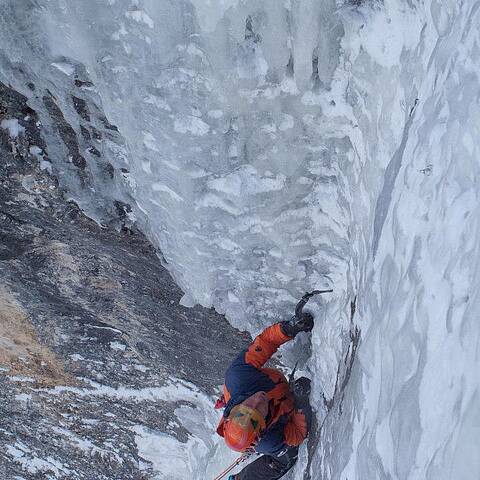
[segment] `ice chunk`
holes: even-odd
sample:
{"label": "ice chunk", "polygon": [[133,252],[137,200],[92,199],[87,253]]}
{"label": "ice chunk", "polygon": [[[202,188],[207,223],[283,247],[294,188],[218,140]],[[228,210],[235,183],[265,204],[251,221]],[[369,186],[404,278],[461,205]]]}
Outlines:
{"label": "ice chunk", "polygon": [[190,133],[195,136],[202,136],[207,134],[209,130],[209,125],[200,119],[194,116],[187,116],[187,117],[176,119],[174,123],[174,127],[175,131],[183,134]]}

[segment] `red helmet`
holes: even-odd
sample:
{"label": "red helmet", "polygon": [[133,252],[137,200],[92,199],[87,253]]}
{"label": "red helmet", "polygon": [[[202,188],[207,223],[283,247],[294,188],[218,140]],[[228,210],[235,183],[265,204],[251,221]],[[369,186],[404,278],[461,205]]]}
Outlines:
{"label": "red helmet", "polygon": [[225,421],[224,428],[224,437],[225,441],[230,448],[237,451],[242,452],[251,446],[258,438],[261,432],[266,426],[264,417],[256,410],[241,404],[234,407]]}

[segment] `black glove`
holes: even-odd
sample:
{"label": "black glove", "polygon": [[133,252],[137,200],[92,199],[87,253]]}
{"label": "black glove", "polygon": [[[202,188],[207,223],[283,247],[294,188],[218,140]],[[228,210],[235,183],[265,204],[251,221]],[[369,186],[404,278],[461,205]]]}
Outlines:
{"label": "black glove", "polygon": [[313,315],[307,312],[302,312],[300,318],[296,317],[293,321],[285,321],[281,323],[281,327],[284,334],[288,336],[293,338],[300,332],[310,332],[313,328],[314,324],[314,320]]}
{"label": "black glove", "polygon": [[302,315],[300,319],[295,322],[294,327],[297,331],[297,333],[302,331],[307,332],[311,332],[314,326],[314,318],[312,314],[308,312],[302,312]]}

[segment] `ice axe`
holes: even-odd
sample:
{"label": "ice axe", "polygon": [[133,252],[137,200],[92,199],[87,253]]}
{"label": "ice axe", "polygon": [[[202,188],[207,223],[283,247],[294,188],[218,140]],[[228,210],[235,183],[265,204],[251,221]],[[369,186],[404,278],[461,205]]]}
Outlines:
{"label": "ice axe", "polygon": [[295,315],[294,319],[297,320],[301,318],[303,309],[306,304],[309,300],[312,297],[316,295],[325,293],[329,293],[333,292],[333,289],[328,289],[326,290],[314,290],[311,292],[306,292],[298,303],[295,309]]}
{"label": "ice axe", "polygon": [[[311,292],[306,292],[298,303],[295,309],[295,315],[292,319],[292,322],[295,323],[301,320],[303,312],[304,307],[311,297],[320,294],[333,292],[333,289],[328,289],[326,290],[314,290]],[[289,377],[289,385],[290,391],[294,391],[295,375],[296,370],[298,365],[298,361],[297,361],[292,372]]]}

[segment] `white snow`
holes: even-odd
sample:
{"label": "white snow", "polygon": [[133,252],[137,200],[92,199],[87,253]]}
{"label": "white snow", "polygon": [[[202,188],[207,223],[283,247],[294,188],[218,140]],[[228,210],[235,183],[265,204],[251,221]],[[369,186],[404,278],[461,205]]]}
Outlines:
{"label": "white snow", "polygon": [[37,456],[19,442],[17,442],[13,445],[6,445],[6,452],[12,459],[15,463],[19,463],[27,472],[33,474],[53,472],[55,476],[64,475],[72,474],[72,471],[56,459],[50,456],[48,456],[44,459]]}
{"label": "white snow", "polygon": [[69,356],[71,357],[70,358],[74,361],[81,361],[86,359],[81,355],[79,354],[73,354]]}
{"label": "white snow", "polygon": [[121,386],[117,388],[111,387],[97,383],[87,379],[82,379],[91,386],[88,388],[57,386],[47,390],[43,389],[38,391],[47,391],[53,394],[61,394],[65,392],[72,392],[79,396],[103,396],[121,399],[135,399],[139,401],[153,401],[162,400],[172,402],[182,400],[197,400],[204,395],[193,385],[178,379],[172,378],[168,384],[160,387],[149,387],[137,390],[132,388]]}
{"label": "white snow", "polygon": [[41,148],[35,145],[31,145],[33,146],[30,146],[29,151],[32,155],[36,156],[38,159],[42,158],[42,156],[43,152]]}
{"label": "white snow", "polygon": [[111,349],[125,351],[127,347],[126,345],[120,342],[116,341],[109,343]]}
{"label": "white snow", "polygon": [[52,174],[52,166],[51,162],[45,160],[41,160],[39,165],[41,170],[45,170],[46,171],[50,174]]}
{"label": "white snow", "polygon": [[0,127],[3,129],[8,130],[10,136],[14,138],[17,138],[20,134],[24,134],[25,130],[19,123],[17,119],[3,119],[0,123]]}
{"label": "white snow", "polygon": [[24,394],[19,394],[15,395],[15,400],[18,401],[23,402],[27,402],[31,400],[32,399],[32,395],[22,393]]}
{"label": "white snow", "polygon": [[[137,434],[135,438],[140,456],[153,467],[158,479],[183,479],[187,474],[199,479],[206,473],[210,476],[224,467],[224,462],[231,462],[236,456],[226,447],[215,432],[216,425],[218,421],[218,412],[213,409],[214,399],[205,394],[192,384],[172,377],[170,382],[164,386],[139,389],[124,387],[114,388],[84,379],[91,388],[65,387],[56,387],[46,390],[53,394],[72,393],[79,397],[88,396],[104,396],[117,399],[154,402],[158,401],[183,402],[185,404],[175,410],[175,414],[191,435],[186,443],[179,442],[175,437],[173,429],[171,434],[150,430],[140,424],[131,428]],[[111,449],[98,446],[63,428],[58,428],[56,433],[70,438],[77,447],[93,453],[104,455],[116,455]],[[194,407],[186,406],[193,403]],[[211,453],[218,452],[217,456]]]}
{"label": "white snow", "polygon": [[8,376],[9,380],[13,382],[19,382],[34,383],[36,380],[34,378],[26,376],[18,375],[13,375]]}
{"label": "white snow", "polygon": [[[64,437],[71,447],[72,448],[76,448],[88,454],[103,457],[108,461],[111,458],[118,463],[122,464],[123,460],[114,450],[109,442],[104,442],[102,447],[97,446],[91,441],[63,427],[53,427],[52,429],[59,437]],[[95,421],[91,424],[96,424],[99,422]],[[88,424],[86,420],[82,422]]]}
{"label": "white snow", "polygon": [[124,333],[120,330],[116,328],[107,326],[102,326],[90,324],[86,324],[89,328],[105,330],[109,330],[119,334],[123,334]]}
{"label": "white snow", "polygon": [[75,67],[72,65],[68,63],[64,62],[52,62],[51,65],[59,70],[66,75],[69,76],[73,75],[75,71]]}
{"label": "white snow", "polygon": [[148,371],[149,369],[149,368],[143,365],[134,365],[134,368],[139,371],[144,372]]}
{"label": "white snow", "polygon": [[156,474],[155,478],[161,480],[182,480],[185,478],[198,478],[201,472],[192,470],[192,466],[197,465],[202,457],[206,457],[208,450],[199,441],[192,438],[186,443],[181,443],[173,437],[163,433],[152,432],[140,425],[131,428],[136,434],[135,440],[137,444],[139,455],[145,460],[151,463]]}

